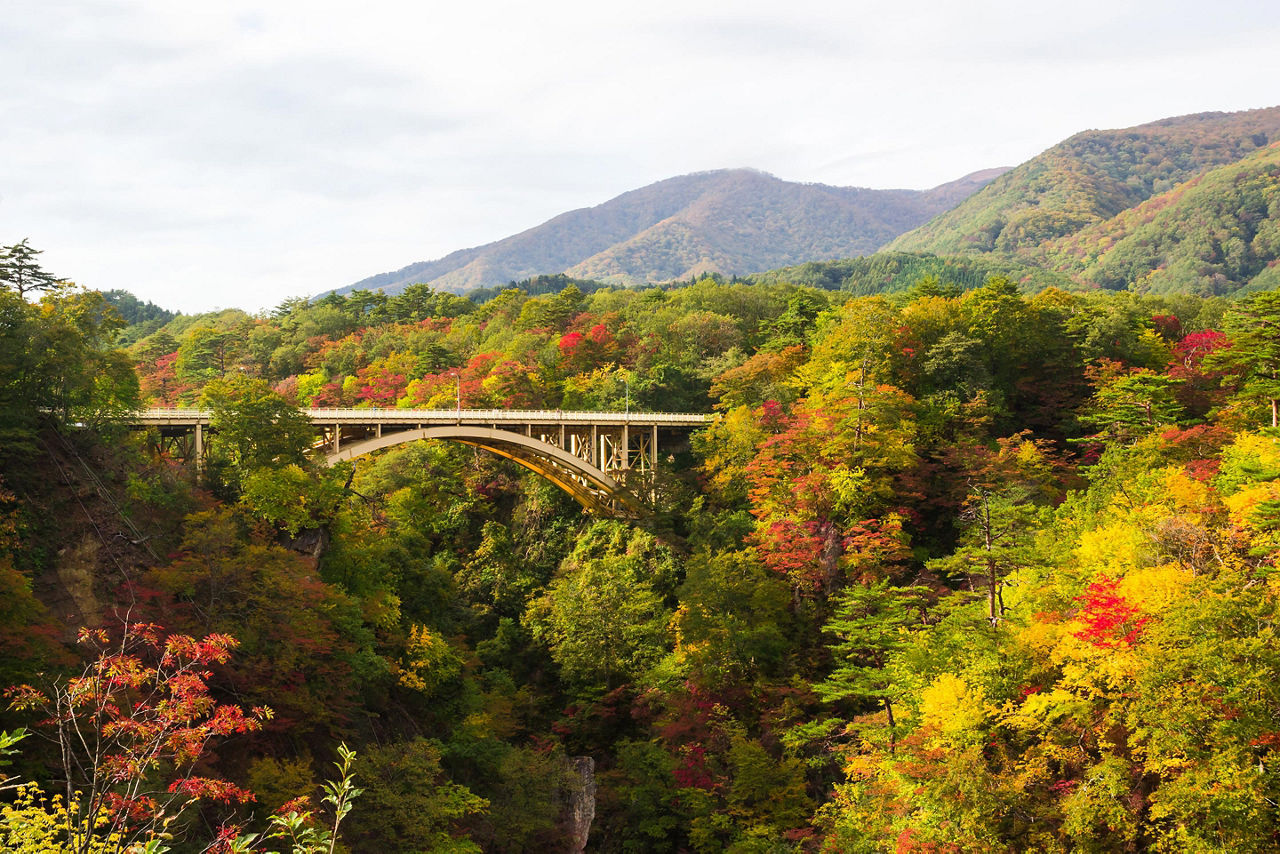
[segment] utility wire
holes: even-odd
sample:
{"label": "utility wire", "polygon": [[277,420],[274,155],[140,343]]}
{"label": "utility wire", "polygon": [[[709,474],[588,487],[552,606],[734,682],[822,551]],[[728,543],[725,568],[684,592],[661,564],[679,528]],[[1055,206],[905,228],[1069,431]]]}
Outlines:
{"label": "utility wire", "polygon": [[127,572],[114,553],[112,545],[107,539],[91,513],[78,494],[70,474],[56,457],[54,450],[41,435],[38,439],[48,453],[51,460],[88,521],[95,531],[107,554],[115,565],[123,580],[127,582],[129,577]]}
{"label": "utility wire", "polygon": [[152,536],[143,534],[129,517],[100,479],[67,438],[54,425],[54,433],[59,439],[64,450],[76,459],[84,472],[102,499],[109,503],[119,517],[135,537],[131,544],[143,546],[154,559],[159,562],[159,558],[148,542]]}

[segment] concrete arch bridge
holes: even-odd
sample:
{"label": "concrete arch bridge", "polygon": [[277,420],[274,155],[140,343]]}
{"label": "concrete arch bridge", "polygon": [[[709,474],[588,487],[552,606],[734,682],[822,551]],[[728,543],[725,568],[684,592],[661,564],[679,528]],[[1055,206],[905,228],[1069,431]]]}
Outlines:
{"label": "concrete arch bridge", "polygon": [[[643,511],[636,493],[645,491],[659,468],[659,448],[685,444],[691,431],[705,424],[709,417],[701,414],[535,410],[504,410],[303,409],[317,430],[316,447],[331,465],[396,445],[428,439],[448,440],[477,447],[511,460],[556,484],[591,512],[601,515],[635,516]],[[136,413],[129,422],[135,427],[157,429],[161,448],[176,456],[201,464],[212,412],[198,409],[151,409]]]}

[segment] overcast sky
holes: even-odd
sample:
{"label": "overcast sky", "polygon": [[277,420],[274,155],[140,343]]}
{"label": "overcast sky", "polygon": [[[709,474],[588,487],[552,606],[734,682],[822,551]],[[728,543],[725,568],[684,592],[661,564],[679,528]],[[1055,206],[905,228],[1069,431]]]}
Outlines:
{"label": "overcast sky", "polygon": [[706,169],[750,166],[790,180],[873,187],[927,188],[985,167],[1017,164],[1081,129],[1120,127],[1192,112],[1280,105],[1280,6],[1273,0],[1076,0],[1072,2],[859,2],[652,0],[641,2],[261,2],[176,3],[171,0],[24,0],[7,6],[1,27],[0,245],[28,238],[49,271],[95,289],[123,288],[166,307],[190,312],[233,306],[254,311],[502,237],[663,178]]}

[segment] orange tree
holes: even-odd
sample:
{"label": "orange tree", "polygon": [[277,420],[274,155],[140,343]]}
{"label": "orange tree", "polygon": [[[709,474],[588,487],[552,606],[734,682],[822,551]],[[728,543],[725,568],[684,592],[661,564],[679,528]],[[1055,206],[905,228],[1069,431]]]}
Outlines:
{"label": "orange tree", "polygon": [[230,804],[253,800],[253,794],[227,781],[195,773],[211,739],[256,731],[272,712],[264,707],[247,711],[236,705],[217,703],[207,688],[211,667],[227,662],[238,641],[228,635],[210,634],[202,640],[179,634],[166,635],[161,627],[146,623],[127,623],[117,639],[104,630],[81,629],[79,642],[97,654],[78,674],[43,687],[22,684],[7,691],[12,708],[36,713],[38,730],[54,743],[63,803],[54,811],[63,826],[57,830],[62,850],[76,852],[155,849],[187,807],[199,799]]}

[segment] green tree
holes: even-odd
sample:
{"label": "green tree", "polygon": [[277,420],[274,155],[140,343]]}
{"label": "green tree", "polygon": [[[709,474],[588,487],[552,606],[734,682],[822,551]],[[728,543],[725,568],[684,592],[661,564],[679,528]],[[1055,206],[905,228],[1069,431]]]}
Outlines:
{"label": "green tree", "polygon": [[354,317],[359,325],[375,325],[386,321],[389,297],[382,291],[361,290],[353,290],[347,297],[344,307],[345,311]]}
{"label": "green tree", "polygon": [[345,496],[344,482],[350,470],[350,464],[318,471],[309,471],[294,463],[281,467],[252,469],[243,478],[242,502],[256,516],[272,523],[295,537],[304,530],[317,529],[333,521]]}
{"label": "green tree", "polygon": [[113,347],[113,337],[122,325],[118,315],[97,292],[62,290],[45,294],[38,306],[31,304],[12,290],[0,289],[0,457],[30,450],[37,423],[45,413],[64,423],[80,423],[95,426],[138,406],[138,382],[128,358]]}
{"label": "green tree", "polygon": [[1231,342],[1229,347],[1215,355],[1214,362],[1226,361],[1244,380],[1242,394],[1247,397],[1265,401],[1270,409],[1272,427],[1280,426],[1280,291],[1270,291],[1252,295],[1229,310],[1224,318],[1224,330]]}
{"label": "green tree", "polygon": [[671,622],[677,641],[676,658],[699,683],[717,689],[743,684],[776,672],[787,649],[786,638],[789,593],[783,580],[766,572],[751,550],[715,553],[701,549],[687,560],[686,579],[679,589],[680,605]]}
{"label": "green tree", "polygon": [[485,810],[489,804],[465,787],[448,781],[440,766],[440,745],[432,740],[417,738],[365,749],[356,764],[363,788],[361,810],[354,815],[348,827],[348,835],[358,850],[376,850],[423,854],[479,854],[480,848],[460,833],[458,825],[468,816]]}
{"label": "green tree", "polygon": [[419,322],[428,318],[453,318],[469,313],[475,309],[475,304],[469,300],[454,294],[434,291],[429,284],[418,283],[407,286],[401,293],[390,298],[388,305],[388,312],[399,321]]}
{"label": "green tree", "polygon": [[674,575],[670,552],[642,530],[629,533],[618,523],[599,522],[583,537],[542,596],[532,601],[523,619],[536,638],[547,645],[565,680],[587,694],[605,691],[642,675],[668,652],[666,628],[670,613],[655,585]]}
{"label": "green tree", "polygon": [[26,238],[18,243],[8,246],[0,247],[0,282],[6,288],[11,289],[22,299],[29,293],[37,291],[55,291],[70,286],[67,281],[55,277],[41,268],[35,257],[43,252],[30,247]]}
{"label": "green tree", "polygon": [[138,400],[138,381],[128,358],[114,348],[113,341],[124,322],[98,291],[49,293],[41,301],[36,344],[42,352],[42,372],[44,376],[44,406],[61,414],[65,420],[90,421],[96,426],[112,415],[136,408]]}
{"label": "green tree", "polygon": [[204,382],[225,376],[237,358],[245,343],[238,331],[215,328],[211,326],[201,326],[190,331],[179,346],[175,368],[179,377],[190,382]]}
{"label": "green tree", "polygon": [[886,579],[868,585],[852,584],[838,595],[832,616],[822,628],[836,640],[829,645],[834,664],[828,676],[813,687],[824,701],[856,710],[858,704],[870,702],[882,705],[887,719],[890,753],[895,749],[897,729],[894,713],[894,701],[902,689],[892,684],[887,666],[896,652],[906,646],[909,629],[921,626],[927,587],[892,587]]}
{"label": "green tree", "polygon": [[472,553],[457,578],[460,589],[473,597],[477,608],[485,612],[491,610],[501,616],[517,617],[522,612],[531,593],[545,582],[545,576],[540,576],[518,548],[509,528],[495,521],[486,521],[482,527],[479,545]]}
{"label": "green tree", "polygon": [[960,332],[949,332],[929,349],[922,366],[922,372],[933,389],[954,391],[958,392],[963,400],[970,400],[990,387],[991,381],[982,353],[982,343]]}
{"label": "green tree", "polygon": [[962,529],[959,545],[950,556],[930,562],[929,567],[947,574],[981,577],[987,590],[988,618],[993,625],[1003,618],[1005,608],[1001,594],[1002,579],[1008,572],[1036,561],[1033,540],[1040,503],[1046,503],[1056,496],[1057,464],[1047,441],[1029,439],[1023,433],[997,441],[994,448],[982,446],[958,446],[954,452],[959,466],[965,474],[967,490],[960,513]]}
{"label": "green tree", "polygon": [[1142,368],[1129,372],[1102,378],[1097,391],[1080,417],[1082,423],[1099,431],[1099,435],[1113,441],[1131,443],[1161,426],[1176,425],[1186,414],[1174,395],[1180,380]]}
{"label": "green tree", "polygon": [[514,854],[534,850],[568,850],[569,843],[564,828],[556,826],[570,795],[582,785],[580,779],[573,773],[568,759],[561,748],[516,746],[496,741],[497,732],[490,731],[487,738],[458,739],[450,747],[450,764],[455,764],[468,751],[475,766],[466,778],[468,786],[488,801],[488,809],[470,816],[465,823],[471,837],[487,852]]}
{"label": "green tree", "polygon": [[202,404],[211,409],[210,426],[212,434],[207,452],[210,471],[221,479],[234,493],[240,493],[247,475],[258,469],[282,469],[290,465],[306,466],[308,449],[315,439],[315,431],[308,418],[277,393],[264,380],[240,376],[209,382],[202,395]]}
{"label": "green tree", "polygon": [[830,308],[830,301],[823,292],[807,289],[798,289],[788,298],[786,310],[772,322],[767,350],[778,350],[786,347],[805,344],[808,335],[816,324],[818,316]]}

